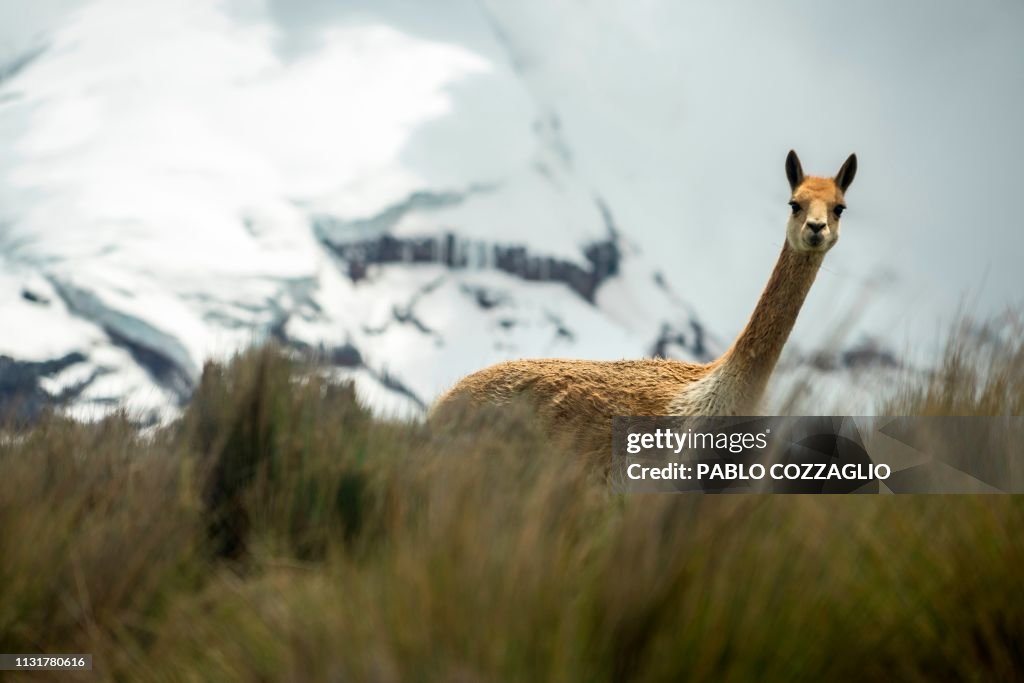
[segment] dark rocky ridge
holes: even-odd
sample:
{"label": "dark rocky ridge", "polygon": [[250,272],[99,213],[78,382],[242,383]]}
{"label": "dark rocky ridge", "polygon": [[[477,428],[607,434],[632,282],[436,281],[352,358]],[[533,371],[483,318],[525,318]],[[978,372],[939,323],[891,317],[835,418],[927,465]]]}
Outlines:
{"label": "dark rocky ridge", "polygon": [[583,248],[584,263],[580,263],[536,253],[524,245],[491,243],[462,239],[452,231],[439,235],[416,237],[397,237],[387,234],[369,238],[343,241],[321,235],[321,241],[333,254],[346,263],[348,276],[354,283],[364,279],[370,265],[421,263],[441,264],[451,269],[493,268],[527,281],[563,283],[588,302],[594,303],[596,291],[602,283],[619,272],[621,253],[616,234],[612,233],[607,239],[593,242]]}
{"label": "dark rocky ridge", "polygon": [[81,384],[67,389],[58,396],[54,396],[44,390],[41,385],[43,379],[55,376],[67,368],[86,359],[80,352],[73,352],[56,359],[41,361],[23,361],[0,355],[0,420],[12,420],[17,423],[34,420],[47,408],[71,400],[81,392],[91,379]]}

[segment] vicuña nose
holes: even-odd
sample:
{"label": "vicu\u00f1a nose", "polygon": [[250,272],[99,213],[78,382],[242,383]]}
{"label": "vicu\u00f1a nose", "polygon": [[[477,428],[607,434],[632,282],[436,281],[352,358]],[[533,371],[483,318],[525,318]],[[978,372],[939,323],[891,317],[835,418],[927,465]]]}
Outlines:
{"label": "vicu\u00f1a nose", "polygon": [[818,222],[814,222],[808,221],[807,226],[813,233],[818,234],[826,227],[826,223]]}

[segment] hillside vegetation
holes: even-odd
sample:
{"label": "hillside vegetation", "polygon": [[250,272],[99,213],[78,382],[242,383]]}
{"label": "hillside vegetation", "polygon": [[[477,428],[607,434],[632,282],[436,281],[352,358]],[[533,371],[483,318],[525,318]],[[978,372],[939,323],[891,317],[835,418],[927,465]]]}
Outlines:
{"label": "hillside vegetation", "polygon": [[[599,476],[576,465],[571,444],[549,442],[523,405],[504,411],[465,411],[445,424],[418,425],[377,420],[358,404],[350,388],[325,383],[306,365],[269,346],[247,352],[226,366],[208,365],[185,417],[168,428],[141,436],[124,415],[85,425],[52,416],[29,429],[8,428],[0,439],[0,653],[93,653],[94,672],[5,674],[4,680],[161,681],[336,681],[1011,680],[1024,672],[1024,604],[1017,598],[1024,559],[1024,502],[1018,496],[616,496]],[[972,352],[954,335],[943,368],[923,384],[897,388],[887,406],[892,414],[1024,414],[1024,346],[1018,341]]]}

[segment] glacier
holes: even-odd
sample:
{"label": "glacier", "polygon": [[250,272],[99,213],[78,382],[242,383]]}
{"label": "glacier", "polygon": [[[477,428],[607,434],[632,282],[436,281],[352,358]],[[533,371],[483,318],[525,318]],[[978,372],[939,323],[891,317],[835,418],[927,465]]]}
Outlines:
{"label": "glacier", "polygon": [[323,29],[319,49],[292,54],[282,50],[280,28],[259,12],[240,22],[224,2],[145,0],[97,0],[77,7],[37,45],[9,63],[0,82],[0,125],[7,142],[0,158],[0,367],[8,390],[0,407],[32,414],[51,402],[77,418],[94,419],[121,407],[143,422],[167,422],[185,405],[205,362],[269,339],[316,354],[340,378],[354,381],[358,395],[383,416],[418,417],[437,394],[465,373],[505,358],[536,356],[623,358],[655,354],[705,361],[724,348],[658,263],[616,218],[616,208],[576,165],[558,115],[532,94],[489,15],[472,3],[445,3],[458,39],[432,40],[358,10]]}

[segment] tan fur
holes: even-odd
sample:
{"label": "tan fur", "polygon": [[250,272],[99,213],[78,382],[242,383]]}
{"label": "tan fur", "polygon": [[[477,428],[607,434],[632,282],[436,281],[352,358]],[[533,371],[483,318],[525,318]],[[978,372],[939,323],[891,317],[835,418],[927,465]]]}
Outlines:
{"label": "tan fur", "polygon": [[[750,319],[732,346],[717,360],[704,365],[664,359],[598,361],[543,359],[508,361],[480,370],[462,379],[436,402],[432,415],[461,400],[477,403],[505,404],[526,394],[536,401],[539,413],[555,432],[571,438],[580,452],[597,455],[610,453],[611,418],[617,415],[745,415],[754,413],[790,331],[826,253],[839,238],[839,220],[833,209],[843,202],[843,192],[834,178],[804,177],[794,154],[790,155],[796,171],[790,175],[794,200],[800,204],[799,211],[790,216],[784,244],[774,269]],[[808,221],[828,224],[820,233],[823,241],[816,246],[809,243]],[[852,155],[836,178],[845,179],[847,188],[857,167]]]}

